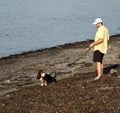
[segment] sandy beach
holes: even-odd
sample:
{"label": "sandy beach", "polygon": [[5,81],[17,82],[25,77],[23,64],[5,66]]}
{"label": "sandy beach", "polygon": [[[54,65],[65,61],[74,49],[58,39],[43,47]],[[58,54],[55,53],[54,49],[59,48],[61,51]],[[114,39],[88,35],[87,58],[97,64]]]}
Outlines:
{"label": "sandy beach", "polygon": [[[100,80],[93,82],[90,81],[96,76],[96,67],[92,60],[93,49],[88,51],[88,47],[92,40],[88,40],[86,41],[67,44],[37,51],[33,51],[21,54],[15,55],[0,59],[0,113],[119,113],[120,109],[120,98],[119,100],[120,94],[120,35],[115,35],[110,37],[108,52],[104,58],[104,74]],[[58,82],[54,84],[48,84],[50,85],[41,88],[40,83],[36,78],[37,72],[41,69],[48,73],[55,71],[57,75]],[[110,75],[110,69],[114,69],[119,73],[115,76]]]}

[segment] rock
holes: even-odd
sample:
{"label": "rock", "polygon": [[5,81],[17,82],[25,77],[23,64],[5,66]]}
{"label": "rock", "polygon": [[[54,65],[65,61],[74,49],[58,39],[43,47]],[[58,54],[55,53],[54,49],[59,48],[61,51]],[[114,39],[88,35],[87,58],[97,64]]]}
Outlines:
{"label": "rock", "polygon": [[118,71],[114,69],[111,69],[110,71],[110,75],[117,77],[118,75]]}

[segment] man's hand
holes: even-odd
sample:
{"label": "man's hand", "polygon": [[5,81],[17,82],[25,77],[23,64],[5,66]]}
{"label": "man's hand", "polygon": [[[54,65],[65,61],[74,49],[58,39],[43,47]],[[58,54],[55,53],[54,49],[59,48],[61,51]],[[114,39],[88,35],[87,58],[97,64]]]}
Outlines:
{"label": "man's hand", "polygon": [[94,43],[91,43],[89,46],[89,48],[93,48],[94,47]]}

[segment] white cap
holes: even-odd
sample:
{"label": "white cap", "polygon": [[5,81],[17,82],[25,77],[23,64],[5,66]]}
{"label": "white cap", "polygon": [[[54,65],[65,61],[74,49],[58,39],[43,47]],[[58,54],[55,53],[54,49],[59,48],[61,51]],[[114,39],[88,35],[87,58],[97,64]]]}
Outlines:
{"label": "white cap", "polygon": [[96,18],[94,22],[93,21],[93,25],[95,25],[99,23],[103,22],[101,18]]}

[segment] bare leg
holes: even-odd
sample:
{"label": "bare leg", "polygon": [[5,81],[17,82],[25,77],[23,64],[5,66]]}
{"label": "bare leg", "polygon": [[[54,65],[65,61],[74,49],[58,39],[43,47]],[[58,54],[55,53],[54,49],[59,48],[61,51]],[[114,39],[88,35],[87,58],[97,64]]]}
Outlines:
{"label": "bare leg", "polygon": [[100,63],[102,62],[96,62],[97,68],[97,75],[96,79],[98,79],[102,76],[103,72],[103,64]]}

